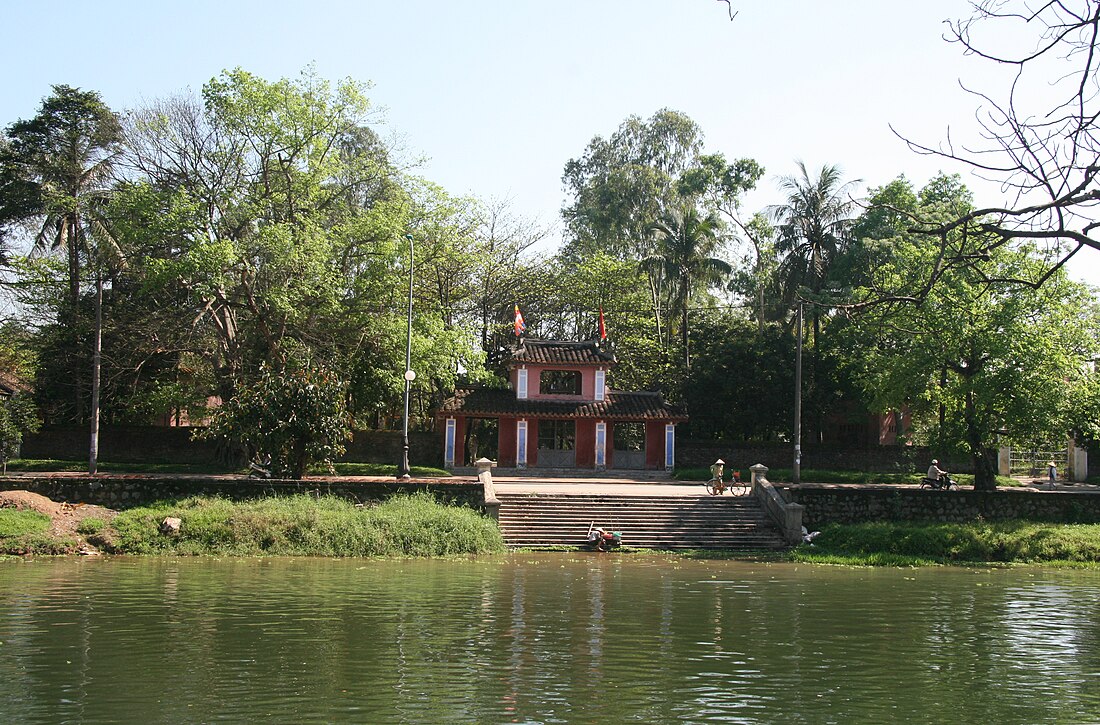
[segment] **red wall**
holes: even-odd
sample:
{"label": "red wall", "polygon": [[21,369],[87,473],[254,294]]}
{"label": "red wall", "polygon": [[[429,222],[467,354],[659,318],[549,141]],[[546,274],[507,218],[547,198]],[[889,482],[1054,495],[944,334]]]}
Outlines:
{"label": "red wall", "polygon": [[498,465],[502,467],[515,467],[517,454],[516,447],[516,418],[500,417],[498,427],[498,456],[499,460]]}
{"label": "red wall", "polygon": [[527,464],[529,467],[537,465],[538,459],[538,420],[534,419],[527,419]]}
{"label": "red wall", "polygon": [[[528,380],[527,391],[529,399],[545,398],[550,399],[564,399],[575,400],[579,398],[590,401],[595,399],[595,372],[597,368],[588,366],[550,365],[538,365],[526,364]],[[581,392],[580,396],[564,395],[543,395],[540,390],[541,373],[545,370],[562,370],[579,371],[581,376]],[[510,378],[513,390],[518,389],[518,375],[519,365],[510,371]],[[605,386],[608,368],[604,367],[605,373]]]}
{"label": "red wall", "polygon": [[591,419],[578,419],[575,423],[576,446],[575,455],[575,467],[580,468],[595,468],[595,433],[596,421]]}
{"label": "red wall", "polygon": [[[456,418],[455,435],[455,466],[463,466],[465,463],[465,452],[464,448],[466,425],[466,420],[464,416],[460,416]],[[446,420],[444,418],[444,429],[445,431]]]}
{"label": "red wall", "polygon": [[664,433],[665,421],[646,421],[646,469],[663,469],[665,452],[664,447]]}

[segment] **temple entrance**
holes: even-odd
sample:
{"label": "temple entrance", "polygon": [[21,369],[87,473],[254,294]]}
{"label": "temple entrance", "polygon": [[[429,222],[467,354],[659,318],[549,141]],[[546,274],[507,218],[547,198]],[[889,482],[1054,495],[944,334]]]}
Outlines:
{"label": "temple entrance", "polygon": [[575,449],[576,445],[575,422],[571,420],[553,420],[545,419],[539,421],[538,430],[538,451],[537,466],[547,468],[571,468],[576,466],[576,460]]}
{"label": "temple entrance", "polygon": [[613,456],[612,463],[614,469],[632,469],[636,470],[645,468],[645,423],[615,423],[613,431]]}
{"label": "temple entrance", "polygon": [[464,448],[466,460],[465,465],[472,466],[475,461],[483,457],[492,460],[498,460],[499,427],[498,420],[494,418],[467,418],[464,442]]}

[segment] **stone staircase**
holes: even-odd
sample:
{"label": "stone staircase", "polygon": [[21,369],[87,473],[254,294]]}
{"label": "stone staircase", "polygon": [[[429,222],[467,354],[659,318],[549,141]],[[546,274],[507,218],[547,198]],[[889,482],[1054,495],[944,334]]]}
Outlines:
{"label": "stone staircase", "polygon": [[784,539],[753,496],[645,496],[630,495],[499,493],[499,524],[507,546],[518,548],[535,548],[584,545],[590,524],[623,533],[623,545],[631,548],[674,549],[772,550],[787,548]]}

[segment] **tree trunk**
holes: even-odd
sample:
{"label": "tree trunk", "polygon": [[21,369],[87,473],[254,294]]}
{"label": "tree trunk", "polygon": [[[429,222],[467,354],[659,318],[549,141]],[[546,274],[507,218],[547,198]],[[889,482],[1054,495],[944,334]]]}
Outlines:
{"label": "tree trunk", "polygon": [[985,449],[981,428],[977,423],[973,391],[968,391],[966,396],[965,417],[967,442],[970,449],[974,471],[974,490],[991,491],[996,490],[996,469]]}
{"label": "tree trunk", "polygon": [[681,334],[684,354],[684,362],[685,370],[690,370],[689,338],[688,321],[689,312],[688,307],[689,301],[685,298],[682,307]]}

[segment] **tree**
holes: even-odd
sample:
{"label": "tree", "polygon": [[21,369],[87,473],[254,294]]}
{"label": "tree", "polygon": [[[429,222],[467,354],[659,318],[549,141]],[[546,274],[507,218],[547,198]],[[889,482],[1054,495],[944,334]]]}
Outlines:
{"label": "tree", "polygon": [[667,280],[671,288],[673,311],[680,316],[680,331],[684,368],[690,368],[689,310],[693,294],[701,287],[716,285],[732,272],[730,265],[722,259],[712,256],[721,243],[721,221],[714,213],[702,217],[694,206],[684,205],[665,214],[651,227],[658,241],[657,252],[643,259],[640,267],[661,279]]}
{"label": "tree", "polygon": [[0,238],[19,233],[25,223],[36,222],[33,243],[39,250],[63,252],[68,259],[69,309],[75,309],[79,299],[83,265],[91,225],[96,219],[95,207],[104,200],[111,183],[113,166],[119,155],[122,137],[119,119],[103,102],[99,94],[56,84],[34,118],[13,123],[7,130],[7,143],[0,157]]}
{"label": "tree", "polygon": [[347,80],[334,86],[307,70],[300,79],[269,82],[239,69],[225,72],[205,85],[201,105],[187,98],[164,101],[130,114],[127,164],[156,193],[150,200],[179,225],[147,243],[143,271],[148,283],[173,295],[182,291],[192,326],[204,332],[207,342],[202,351],[212,365],[221,398],[232,399],[236,383],[257,372],[260,361],[284,362],[304,348],[333,363],[354,357],[371,331],[386,327],[398,316],[400,240],[407,228],[410,201],[375,134],[369,129],[370,107],[362,85]]}
{"label": "tree", "polygon": [[684,380],[683,398],[692,414],[689,426],[692,439],[719,439],[731,441],[772,440],[778,436],[789,435],[792,417],[793,366],[775,361],[791,361],[794,356],[794,340],[780,325],[768,324],[761,328],[733,315],[705,315],[696,326],[701,335],[695,347],[693,373]]}
{"label": "tree", "polygon": [[799,176],[784,176],[780,181],[780,188],[786,195],[786,203],[772,207],[770,211],[777,228],[777,248],[781,256],[780,272],[785,282],[786,298],[792,301],[807,291],[815,297],[826,291],[832,281],[829,274],[833,263],[847,249],[855,203],[849,192],[856,181],[842,182],[842,171],[836,166],[823,166],[813,179],[803,163],[798,161]]}
{"label": "tree", "polygon": [[[839,167],[825,165],[812,179],[803,162],[798,161],[799,175],[782,177],[779,187],[787,194],[786,203],[771,208],[770,213],[776,225],[776,249],[780,255],[779,272],[783,299],[789,308],[808,300],[811,304],[811,322],[813,333],[810,381],[811,389],[819,388],[822,381],[820,353],[823,310],[827,313],[838,291],[839,281],[831,274],[834,262],[847,252],[855,203],[849,193],[855,181],[843,182]],[[823,409],[816,407],[813,428],[821,435]]]}
{"label": "tree", "polygon": [[17,455],[22,441],[23,432],[35,432],[38,428],[38,421],[32,401],[26,396],[18,393],[9,397],[0,398],[0,471],[6,476],[8,461]]}
{"label": "tree", "polygon": [[[562,181],[572,199],[561,211],[566,225],[566,241],[561,256],[578,262],[598,251],[622,260],[639,260],[658,253],[658,240],[652,233],[653,224],[671,211],[694,205],[703,218],[719,210],[735,209],[741,194],[753,187],[764,171],[752,159],[742,159],[729,163],[722,154],[703,155],[703,133],[694,121],[681,112],[663,108],[646,121],[631,115],[608,140],[598,136],[591,141],[582,157],[567,162]],[[668,346],[665,303],[671,281],[660,277],[664,269],[659,265],[649,265],[647,278],[658,346]]]}
{"label": "tree", "polygon": [[[1019,438],[1064,436],[1072,427],[1071,416],[1087,363],[1097,351],[1095,317],[1087,288],[1069,281],[1063,273],[1052,276],[1042,288],[990,285],[988,271],[1005,278],[1030,275],[1045,263],[1040,254],[995,247],[981,272],[971,267],[952,269],[927,291],[920,306],[899,300],[867,307],[850,329],[861,336],[849,338],[848,346],[860,349],[864,381],[879,410],[909,409],[922,436],[933,445],[947,445],[966,451],[973,460],[976,488],[987,491],[995,487],[996,466],[989,449],[1001,432]],[[890,241],[890,253],[879,258],[872,276],[880,289],[898,289],[932,264],[941,251],[925,237],[905,232]],[[949,208],[926,200],[921,218],[933,221],[950,213]]]}
{"label": "tree", "polygon": [[[104,264],[110,259],[118,260],[103,215],[115,160],[118,156],[122,138],[120,122],[97,94],[58,84],[32,120],[15,122],[7,131],[10,145],[1,163],[10,169],[0,174],[5,184],[0,190],[0,228],[37,219],[40,223],[34,239],[35,248],[64,252],[68,260],[69,304],[65,320],[75,333],[84,257],[94,272],[95,296],[90,405],[91,430],[88,472],[96,473],[98,451],[101,332]],[[78,398],[77,413],[83,408]]]}
{"label": "tree", "polygon": [[[939,251],[910,294],[911,301],[920,301],[953,268],[975,267],[990,281],[1038,286],[1053,278],[1070,259],[1085,247],[1100,251],[1100,225],[1093,212],[1100,198],[1100,96],[1096,92],[1096,78],[1100,56],[1100,0],[1074,0],[1034,4],[1019,0],[981,0],[970,18],[950,22],[946,39],[960,45],[965,53],[991,62],[1007,71],[1003,90],[968,90],[977,100],[978,142],[958,146],[950,139],[936,147],[903,138],[914,151],[966,164],[978,176],[997,182],[1007,195],[1003,205],[974,208],[938,223],[914,227],[937,241]],[[1004,278],[1005,268],[985,264],[995,250],[1016,245],[1034,249],[1044,264],[1015,271],[1027,276]],[[1005,47],[1021,37],[1031,42],[1023,47]]]}
{"label": "tree", "polygon": [[320,365],[293,362],[280,371],[263,364],[255,382],[241,386],[235,396],[218,409],[203,437],[224,439],[244,447],[250,455],[270,460],[273,475],[301,480],[310,464],[320,463],[332,468],[333,459],[345,451],[343,443],[352,436],[345,404],[346,385],[331,371]]}

